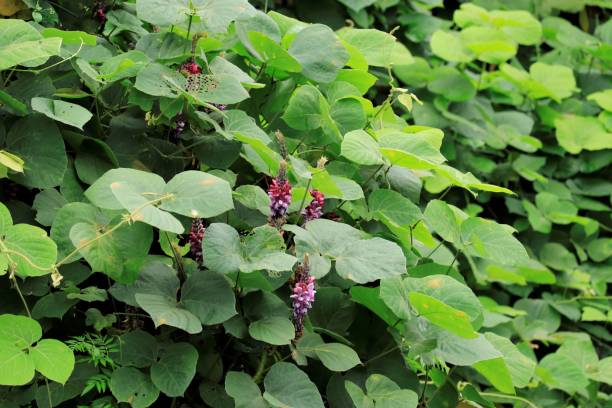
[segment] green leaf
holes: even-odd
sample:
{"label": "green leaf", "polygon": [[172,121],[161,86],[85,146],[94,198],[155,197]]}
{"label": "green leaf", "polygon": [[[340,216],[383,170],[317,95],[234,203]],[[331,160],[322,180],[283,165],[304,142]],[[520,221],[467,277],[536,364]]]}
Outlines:
{"label": "green leaf", "polygon": [[227,320],[236,314],[234,292],[228,280],[222,275],[216,272],[206,270],[192,272],[183,285],[181,292],[181,304],[199,318],[203,325],[208,325],[218,324]]}
{"label": "green leaf", "polygon": [[375,1],[377,0],[340,0],[338,1],[355,12],[358,12],[363,9],[377,2]]}
{"label": "green leaf", "polygon": [[158,345],[156,339],[150,334],[141,330],[134,330],[124,334],[118,338],[118,353],[112,357],[123,366],[135,367],[140,368],[148,367],[154,363],[157,359],[158,351]]}
{"label": "green leaf", "polygon": [[30,349],[30,355],[34,363],[35,369],[48,378],[61,384],[65,384],[74,369],[75,359],[73,352],[66,344],[54,339],[44,339],[38,342],[36,346]]}
{"label": "green leaf", "polygon": [[499,64],[511,58],[516,54],[518,46],[511,36],[496,28],[486,27],[471,26],[462,30],[460,34],[461,41],[465,47],[475,54],[477,59],[481,61],[493,64]]}
{"label": "green leaf", "polygon": [[65,45],[69,44],[74,45],[79,45],[96,46],[97,41],[97,37],[95,35],[89,34],[83,31],[69,31],[57,29],[58,28],[47,27],[42,30],[41,33],[44,38],[50,38],[57,37],[62,39],[62,43]]}
{"label": "green leaf", "polygon": [[248,38],[254,49],[259,55],[260,60],[266,63],[268,67],[288,72],[300,72],[302,69],[301,63],[287,51],[274,41],[267,36],[265,34],[253,31],[248,31]]}
{"label": "green leaf", "polygon": [[20,183],[33,188],[49,188],[57,186],[62,182],[67,165],[67,158],[63,139],[55,123],[51,120],[41,115],[31,115],[18,121],[11,127],[6,139],[6,148],[21,158],[25,164],[23,174],[14,174],[10,177]]}
{"label": "green leaf", "polygon": [[319,344],[315,344],[303,346],[298,343],[298,351],[306,353],[313,353],[329,370],[339,372],[347,371],[361,363],[358,355],[352,348],[340,343],[326,343],[320,342]]}
{"label": "green leaf", "polygon": [[416,408],[418,403],[418,396],[414,391],[407,389],[401,389],[395,382],[380,374],[372,374],[366,380],[366,384],[367,395],[374,400],[376,407],[389,408],[398,408],[402,407],[407,408]]}
{"label": "green leaf", "polygon": [[424,218],[426,225],[446,241],[453,243],[458,243],[460,239],[460,226],[462,221],[449,205],[443,201],[439,200],[430,200],[424,212]]}
{"label": "green leaf", "polygon": [[311,381],[306,374],[293,364],[282,362],[278,362],[272,366],[266,375],[264,382],[265,388],[264,399],[271,404],[276,407],[309,408],[323,408],[324,405],[316,385]]}
{"label": "green leaf", "polygon": [[352,162],[363,165],[374,165],[383,163],[382,156],[378,149],[378,145],[374,139],[366,132],[360,129],[345,134],[341,146],[341,154]]}
{"label": "green leaf", "polygon": [[58,55],[60,51],[60,47],[62,42],[62,38],[42,38],[42,35],[31,25],[22,20],[16,19],[2,19],[0,22],[0,71],[18,65],[22,65],[30,67],[34,67],[45,63],[50,56]]}
{"label": "green leaf", "polygon": [[157,294],[140,293],[136,293],[135,296],[136,301],[140,307],[150,314],[156,327],[163,325],[168,325],[179,328],[191,334],[195,334],[202,331],[202,327],[199,319],[190,312],[179,305],[174,297],[170,297]]}
{"label": "green leaf", "polygon": [[591,100],[596,102],[601,108],[607,111],[612,112],[612,89],[607,89],[602,91],[593,93],[587,96],[587,100]]}
{"label": "green leaf", "polygon": [[57,259],[57,245],[47,235],[46,231],[34,226],[26,224],[16,224],[9,228],[6,232],[1,242],[6,249],[6,253],[0,250],[0,259],[4,259],[14,266],[16,274],[23,277],[32,276],[43,276],[51,273]]}
{"label": "green leaf", "polygon": [[559,144],[562,147],[568,152],[572,154],[577,154],[584,150],[592,151],[612,148],[612,133],[607,131],[599,120],[593,117],[580,116],[569,114],[557,116],[554,122],[556,130],[556,137]]}
{"label": "green leaf", "polygon": [[472,99],[476,94],[476,88],[469,77],[465,74],[454,68],[448,67],[435,68],[433,72],[434,79],[428,83],[428,88],[431,92],[442,95],[449,100],[455,102],[460,102]]}
{"label": "green leaf", "polygon": [[541,378],[543,382],[551,388],[563,390],[569,394],[573,394],[585,388],[588,384],[588,380],[583,370],[570,358],[562,354],[556,353],[546,355],[540,362],[536,370],[536,374]]}
{"label": "green leaf", "polygon": [[114,397],[120,402],[126,402],[135,408],[145,408],[151,405],[158,399],[159,391],[156,386],[152,383],[150,378],[140,370],[130,367],[121,367],[113,371],[110,381],[110,389]]}
{"label": "green leaf", "polygon": [[23,316],[8,314],[2,314],[0,317],[0,339],[20,349],[24,349],[32,345],[42,337],[42,329],[40,325],[36,320]]}
{"label": "green leaf", "polygon": [[339,255],[335,257],[336,263],[336,271],[340,276],[358,283],[365,283],[374,281],[379,279],[401,275],[406,272],[406,259],[400,247],[396,243],[379,238],[374,238],[367,240],[361,240],[350,243],[346,245]]}
{"label": "green leaf", "polygon": [[186,79],[177,71],[157,63],[151,63],[139,71],[136,77],[136,81],[134,87],[138,90],[148,95],[172,98],[176,98],[183,93],[186,88]]}
{"label": "green leaf", "polygon": [[0,342],[0,385],[9,386],[17,386],[24,385],[31,381],[35,373],[34,364],[30,356],[24,351],[14,345],[3,339]]}
{"label": "green leaf", "polygon": [[108,235],[100,238],[101,234],[95,224],[81,223],[74,224],[70,230],[70,238],[75,248],[80,248],[79,252],[90,265],[94,272],[103,272],[112,277],[119,277],[123,269],[123,260],[118,247],[112,236]]}
{"label": "green leaf", "polygon": [[83,130],[83,125],[89,121],[93,115],[91,112],[81,106],[69,102],[65,102],[61,100],[45,98],[32,98],[32,109],[37,112],[41,113],[47,117],[77,128]]}
{"label": "green leaf", "polygon": [[250,376],[243,372],[231,371],[226,374],[225,381],[225,391],[234,399],[236,408],[246,408],[250,407],[257,408],[265,408],[268,406],[266,402],[262,397],[260,389]]}
{"label": "green leaf", "polygon": [[468,315],[464,312],[447,305],[433,297],[416,292],[410,292],[409,297],[411,306],[422,316],[436,325],[445,329],[458,336],[469,339],[478,337],[471,324]]}
{"label": "green leaf", "polygon": [[223,274],[227,274],[239,271],[242,260],[240,238],[238,232],[229,225],[221,223],[213,223],[207,228],[203,243],[204,263],[209,270]]}
{"label": "green leaf", "polygon": [[412,227],[417,221],[421,220],[423,216],[420,209],[411,201],[397,192],[385,189],[377,189],[369,197],[368,202],[370,211],[374,219],[377,219],[387,225],[408,228]]}
{"label": "green leaf", "polygon": [[277,316],[271,316],[254,322],[249,325],[249,333],[252,338],[274,345],[289,345],[295,336],[295,330],[292,322],[288,318]]}
{"label": "green leaf", "polygon": [[173,343],[166,347],[162,353],[160,358],[151,368],[151,379],[154,385],[169,397],[175,397],[182,396],[195,376],[198,357],[198,352],[195,347],[188,343]]}
{"label": "green leaf", "polygon": [[312,130],[320,128],[329,113],[329,106],[324,96],[320,93],[318,89],[311,85],[304,85],[297,88],[292,94],[287,107],[282,117],[285,122],[291,127],[298,130]]}
{"label": "green leaf", "polygon": [[153,200],[157,195],[161,196],[165,187],[165,183],[162,177],[155,174],[139,170],[123,168],[109,170],[85,191],[85,196],[95,205],[101,208],[115,210],[120,210],[125,208],[117,198],[113,192],[113,188],[125,184],[129,185],[130,190],[144,196],[146,192],[148,197]]}
{"label": "green leaf", "polygon": [[219,215],[234,208],[232,198],[232,193],[228,182],[224,180],[204,172],[192,170],[182,172],[178,174],[169,181],[164,191],[164,194],[172,194],[172,198],[161,203],[160,208],[169,211],[195,218],[208,218]]}
{"label": "green leaf", "polygon": [[504,359],[502,358],[497,358],[493,359],[485,360],[474,363],[473,368],[475,369],[481,374],[496,388],[500,391],[509,394],[514,394],[515,392],[511,375]]}
{"label": "green leaf", "polygon": [[523,245],[512,235],[513,229],[509,226],[497,223],[493,221],[477,217],[468,219],[461,224],[461,239],[469,254],[488,259],[502,264],[515,265],[529,261],[529,257]]}
{"label": "green leaf", "polygon": [[383,296],[379,288],[373,288],[355,285],[351,287],[350,291],[351,299],[369,309],[382,319],[386,323],[390,326],[394,326],[399,320],[392,310],[382,300]]}
{"label": "green leaf", "polygon": [[366,29],[344,28],[338,32],[340,37],[349,44],[359,50],[363,54],[369,66],[384,67],[390,67],[394,65],[405,65],[413,62],[412,56],[405,46],[399,43],[393,35],[374,29]]}
{"label": "green leaf", "polygon": [[575,78],[571,69],[563,65],[551,65],[541,62],[537,62],[530,66],[530,75],[535,84],[531,85],[529,93],[532,98],[537,99],[545,97],[549,97],[558,102],[570,96],[577,90]]}
{"label": "green leaf", "polygon": [[[302,66],[301,74],[310,79],[322,83],[328,83],[333,81],[336,77],[340,69],[345,65],[349,58],[349,55],[342,43],[330,28],[321,24],[312,24],[303,29],[298,32],[290,46],[288,51]],[[312,44],[317,44],[317,47],[313,47]]]}
{"label": "green leaf", "polygon": [[442,30],[438,30],[433,33],[430,41],[430,45],[434,54],[448,61],[455,62],[469,62],[474,59],[473,53],[467,48],[464,45],[459,37],[459,35],[453,32],[447,32]]}

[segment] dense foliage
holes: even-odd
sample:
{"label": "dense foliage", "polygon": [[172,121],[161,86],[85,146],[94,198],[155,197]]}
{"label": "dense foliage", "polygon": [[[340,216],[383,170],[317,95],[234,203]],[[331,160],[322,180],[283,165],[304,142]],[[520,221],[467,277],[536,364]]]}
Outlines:
{"label": "dense foliage", "polygon": [[612,131],[612,27],[607,0],[485,0],[443,5],[442,0],[297,0],[288,2],[233,0],[0,0],[0,65],[0,403],[0,407],[339,407],[605,407],[612,402],[611,312],[607,284],[612,280],[611,195]]}

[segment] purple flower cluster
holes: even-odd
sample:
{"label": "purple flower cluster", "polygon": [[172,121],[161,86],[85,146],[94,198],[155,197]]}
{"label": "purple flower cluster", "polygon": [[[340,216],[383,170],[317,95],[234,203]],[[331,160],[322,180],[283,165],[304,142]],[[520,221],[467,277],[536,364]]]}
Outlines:
{"label": "purple flower cluster", "polygon": [[316,219],[320,218],[323,214],[323,210],[325,195],[316,189],[311,189],[309,192],[313,198],[311,202],[302,210],[301,215],[304,216],[306,222]]}
{"label": "purple flower cluster", "polygon": [[292,191],[291,185],[288,180],[279,178],[277,177],[272,180],[268,190],[268,194],[271,200],[270,208],[271,212],[271,219],[276,220],[283,218],[287,211],[292,199],[291,191]]}
{"label": "purple flower cluster", "polygon": [[204,237],[205,233],[205,228],[204,223],[202,219],[195,219],[192,224],[189,234],[190,252],[194,257],[197,263],[201,265],[203,261],[203,256],[202,241]]}
{"label": "purple flower cluster", "polygon": [[297,267],[294,280],[294,283],[290,297],[292,299],[293,313],[293,321],[295,329],[295,338],[298,339],[303,335],[304,325],[304,319],[314,303],[316,290],[315,289],[315,278],[309,274],[309,268],[306,260],[301,265]]}

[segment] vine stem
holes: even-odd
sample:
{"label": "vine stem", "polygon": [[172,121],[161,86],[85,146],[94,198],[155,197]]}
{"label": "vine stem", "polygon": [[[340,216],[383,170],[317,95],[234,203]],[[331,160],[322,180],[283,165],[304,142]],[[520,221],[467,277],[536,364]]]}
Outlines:
{"label": "vine stem", "polygon": [[257,384],[261,383],[261,378],[263,375],[267,361],[268,357],[268,354],[266,350],[264,350],[260,358],[260,359],[257,370],[253,378],[253,381]]}

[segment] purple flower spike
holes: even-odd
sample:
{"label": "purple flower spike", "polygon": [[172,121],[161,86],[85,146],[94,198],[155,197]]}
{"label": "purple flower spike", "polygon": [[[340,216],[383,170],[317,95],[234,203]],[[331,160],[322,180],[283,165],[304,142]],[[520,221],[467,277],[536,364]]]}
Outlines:
{"label": "purple flower spike", "polygon": [[292,199],[291,192],[291,186],[288,180],[278,179],[280,178],[274,178],[269,188],[268,193],[271,200],[271,204],[270,206],[272,219],[279,219],[285,216]]}
{"label": "purple flower spike", "polygon": [[293,294],[289,296],[292,300],[293,312],[293,321],[295,329],[295,338],[298,339],[303,335],[304,327],[304,320],[308,312],[312,307],[315,300],[315,284],[316,280],[314,276],[309,275],[309,269],[307,257],[306,256],[304,261],[296,270],[292,292]]}
{"label": "purple flower spike", "polygon": [[324,202],[325,197],[324,194],[315,189],[311,189],[310,194],[313,198],[309,205],[304,208],[301,213],[304,217],[306,222],[316,219],[320,219],[323,214],[323,210]]}
{"label": "purple flower spike", "polygon": [[201,266],[203,262],[203,256],[202,241],[204,237],[205,233],[205,228],[204,223],[202,219],[195,219],[192,224],[189,234],[190,252],[194,257],[196,261]]}

